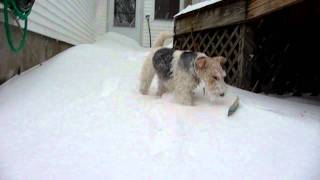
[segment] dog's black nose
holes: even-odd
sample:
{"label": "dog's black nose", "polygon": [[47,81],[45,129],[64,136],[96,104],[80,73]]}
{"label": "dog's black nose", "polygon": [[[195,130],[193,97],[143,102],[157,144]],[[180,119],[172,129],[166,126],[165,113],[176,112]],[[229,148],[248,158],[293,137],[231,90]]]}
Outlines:
{"label": "dog's black nose", "polygon": [[220,94],[221,97],[224,97],[225,95],[225,93]]}

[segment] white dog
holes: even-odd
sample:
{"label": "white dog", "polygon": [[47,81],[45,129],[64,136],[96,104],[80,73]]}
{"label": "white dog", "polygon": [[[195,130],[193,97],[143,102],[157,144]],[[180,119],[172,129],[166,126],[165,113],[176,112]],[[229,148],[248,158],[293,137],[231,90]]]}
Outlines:
{"label": "white dog", "polygon": [[159,80],[158,85],[157,95],[161,96],[168,91],[173,91],[177,102],[186,105],[193,105],[192,97],[194,89],[199,85],[200,81],[204,82],[206,91],[208,93],[211,100],[218,96],[224,96],[226,89],[226,85],[224,81],[226,74],[224,70],[222,69],[221,64],[225,63],[226,59],[223,57],[209,57],[203,53],[187,51],[181,51],[163,47],[164,41],[174,35],[171,33],[163,32],[159,36],[146,59],[143,65],[140,77],[140,92],[146,95],[148,91],[155,74],[157,74]]}

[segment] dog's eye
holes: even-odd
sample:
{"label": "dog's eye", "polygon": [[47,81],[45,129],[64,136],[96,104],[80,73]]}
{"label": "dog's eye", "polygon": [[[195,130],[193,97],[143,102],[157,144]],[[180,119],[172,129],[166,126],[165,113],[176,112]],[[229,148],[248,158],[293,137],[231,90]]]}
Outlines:
{"label": "dog's eye", "polygon": [[220,79],[216,76],[213,76],[214,79],[218,81]]}

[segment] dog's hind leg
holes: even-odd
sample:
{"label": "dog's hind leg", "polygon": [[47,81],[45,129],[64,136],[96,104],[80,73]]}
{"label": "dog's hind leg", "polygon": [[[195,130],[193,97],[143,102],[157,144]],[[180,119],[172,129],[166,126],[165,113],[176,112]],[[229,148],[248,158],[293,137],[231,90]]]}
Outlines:
{"label": "dog's hind leg", "polygon": [[167,89],[164,84],[163,80],[160,80],[159,78],[158,83],[157,96],[162,96],[167,90]]}
{"label": "dog's hind leg", "polygon": [[153,63],[152,58],[153,54],[151,54],[145,59],[140,76],[140,89],[139,89],[141,94],[147,94],[152,81],[155,75],[155,70],[153,66]]}

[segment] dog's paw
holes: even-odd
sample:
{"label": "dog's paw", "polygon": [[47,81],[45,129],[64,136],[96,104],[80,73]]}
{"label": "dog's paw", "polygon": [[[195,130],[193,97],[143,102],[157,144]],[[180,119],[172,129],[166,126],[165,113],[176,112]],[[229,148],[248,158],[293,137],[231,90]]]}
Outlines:
{"label": "dog's paw", "polygon": [[148,94],[148,90],[140,88],[139,91],[142,95],[147,95]]}
{"label": "dog's paw", "polygon": [[187,106],[193,106],[193,104],[191,100],[187,100],[186,99],[178,101],[179,104]]}

